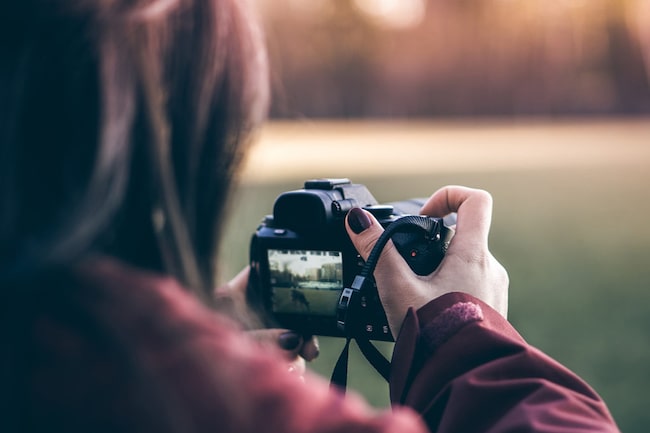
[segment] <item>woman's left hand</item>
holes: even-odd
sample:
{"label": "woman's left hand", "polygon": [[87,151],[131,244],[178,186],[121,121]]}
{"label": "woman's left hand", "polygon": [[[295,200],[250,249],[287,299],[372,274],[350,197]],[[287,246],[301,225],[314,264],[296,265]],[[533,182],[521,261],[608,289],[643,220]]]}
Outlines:
{"label": "woman's left hand", "polygon": [[[319,353],[318,339],[314,336],[301,336],[300,334],[290,330],[289,329],[260,329],[247,332],[252,337],[263,344],[267,344],[280,349],[288,363],[288,371],[301,377],[304,375],[306,367],[305,361],[311,361],[317,357]],[[248,310],[246,303],[246,290],[250,268],[246,267],[240,273],[227,283],[215,289],[214,294],[217,300],[227,298],[233,305],[236,311],[244,311]]]}

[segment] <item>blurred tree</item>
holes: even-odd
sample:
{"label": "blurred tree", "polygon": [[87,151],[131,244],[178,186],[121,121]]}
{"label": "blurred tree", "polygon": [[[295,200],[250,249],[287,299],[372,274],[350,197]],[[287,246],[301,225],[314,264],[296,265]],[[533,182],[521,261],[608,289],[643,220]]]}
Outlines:
{"label": "blurred tree", "polygon": [[[627,11],[632,8],[634,1],[626,0],[621,0],[609,3],[607,30],[609,41],[609,46],[607,64],[611,68],[611,72],[618,97],[617,111],[627,113],[650,112],[650,98],[635,98],[637,94],[650,94],[650,81],[646,74],[644,60],[639,39],[636,34],[636,28],[627,21]],[[645,23],[650,27],[650,22]]]}
{"label": "blurred tree", "polygon": [[274,73],[275,93],[272,117],[419,117],[461,115],[574,114],[615,114],[650,113],[650,84],[644,60],[650,64],[650,43],[642,37],[650,12],[645,12],[646,23],[639,16],[648,0],[568,0],[549,2],[541,0],[428,0],[422,19],[414,20],[411,27],[391,27],[388,20],[382,25],[379,3],[374,14],[367,13],[370,0],[364,0],[364,9],[354,0],[258,0],[266,23]]}
{"label": "blurred tree", "polygon": [[[274,76],[273,82],[276,99],[272,108],[272,115],[277,117],[314,116],[330,116],[335,112],[344,117],[352,117],[364,112],[372,86],[373,62],[378,30],[366,21],[348,0],[332,0],[296,14],[291,8],[275,7],[265,10],[265,17],[269,23],[266,30],[269,35],[271,66]],[[285,1],[285,6],[292,4]]]}

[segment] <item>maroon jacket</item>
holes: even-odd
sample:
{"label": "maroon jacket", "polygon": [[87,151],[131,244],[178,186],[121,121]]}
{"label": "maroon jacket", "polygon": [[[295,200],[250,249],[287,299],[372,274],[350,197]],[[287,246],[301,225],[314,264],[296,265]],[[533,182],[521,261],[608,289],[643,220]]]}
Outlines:
{"label": "maroon jacket", "polygon": [[2,399],[2,431],[93,432],[353,432],[424,432],[428,430],[443,432],[517,432],[534,431],[573,432],[618,431],[603,402],[583,381],[554,361],[527,345],[505,319],[481,301],[464,294],[448,294],[407,315],[395,348],[391,386],[392,410],[378,412],[368,407],[359,396],[334,393],[323,379],[309,374],[304,382],[290,372],[278,353],[258,345],[228,321],[199,304],[172,279],[148,274],[109,260],[91,262],[75,273],[57,273],[32,281],[24,287],[12,287],[11,304],[5,303]]}

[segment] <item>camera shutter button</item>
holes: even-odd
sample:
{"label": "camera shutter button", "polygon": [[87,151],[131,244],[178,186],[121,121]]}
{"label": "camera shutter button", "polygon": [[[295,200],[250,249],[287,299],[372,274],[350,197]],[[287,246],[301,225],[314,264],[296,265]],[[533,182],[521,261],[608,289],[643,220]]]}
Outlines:
{"label": "camera shutter button", "polygon": [[390,217],[394,211],[394,207],[390,205],[373,205],[371,206],[367,206],[363,208],[365,210],[369,212],[378,219],[384,219]]}

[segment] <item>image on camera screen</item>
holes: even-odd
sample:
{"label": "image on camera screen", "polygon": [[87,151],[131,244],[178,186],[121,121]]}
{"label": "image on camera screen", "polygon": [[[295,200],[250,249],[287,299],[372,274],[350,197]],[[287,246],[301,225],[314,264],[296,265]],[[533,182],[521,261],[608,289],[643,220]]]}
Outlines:
{"label": "image on camera screen", "polygon": [[335,315],[339,295],[343,287],[342,254],[338,251],[304,250],[282,250],[268,249],[268,255],[272,306],[272,310],[276,313],[283,313],[330,316]]}

